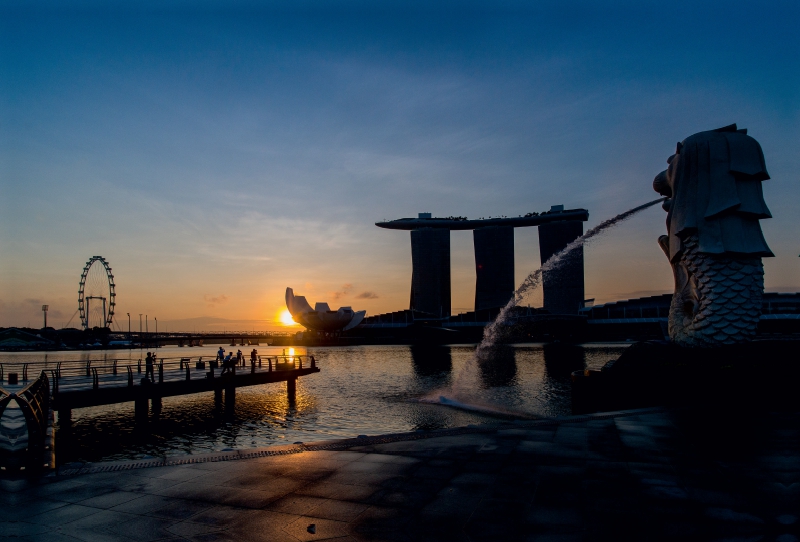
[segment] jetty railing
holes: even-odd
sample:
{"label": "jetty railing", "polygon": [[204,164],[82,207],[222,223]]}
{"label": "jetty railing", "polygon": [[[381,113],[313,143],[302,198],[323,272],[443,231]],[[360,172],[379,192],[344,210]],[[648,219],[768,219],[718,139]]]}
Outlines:
{"label": "jetty railing", "polygon": [[0,424],[2,421],[3,415],[10,401],[15,400],[24,417],[28,436],[28,452],[35,452],[41,449],[44,445],[47,433],[50,408],[50,389],[49,380],[45,371],[42,371],[37,378],[15,393],[0,387]]}
{"label": "jetty railing", "polygon": [[[115,386],[126,385],[131,387],[139,383],[142,378],[149,376],[153,384],[164,383],[165,374],[174,380],[176,372],[180,371],[186,380],[199,377],[214,378],[220,375],[223,368],[223,361],[213,356],[155,357],[152,375],[147,375],[147,367],[144,359],[133,359],[127,358],[60,361],[36,362],[25,362],[22,372],[23,381],[27,380],[27,369],[49,371],[50,378],[45,377],[50,386],[49,393],[56,396],[64,385],[85,382],[92,390],[111,385]],[[246,356],[233,368],[233,372],[244,373],[283,371],[316,367],[316,357],[310,354],[259,355],[254,359]],[[5,399],[0,394],[0,408]]]}

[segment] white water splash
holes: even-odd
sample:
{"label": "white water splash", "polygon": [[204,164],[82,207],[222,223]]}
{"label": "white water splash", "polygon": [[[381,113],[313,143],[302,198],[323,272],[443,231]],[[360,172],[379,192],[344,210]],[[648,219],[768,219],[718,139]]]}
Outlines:
{"label": "white water splash", "polygon": [[[563,249],[549,258],[541,267],[528,275],[509,301],[501,310],[496,319],[484,329],[483,339],[476,349],[475,354],[462,369],[449,390],[436,390],[420,400],[424,402],[454,405],[466,405],[476,400],[470,396],[465,384],[469,376],[473,375],[478,361],[489,361],[492,356],[492,350],[503,336],[503,327],[508,320],[514,308],[522,302],[526,295],[538,288],[542,281],[543,273],[557,270],[565,263],[575,250],[585,245],[593,238],[624,221],[639,212],[664,201],[667,198],[660,198],[624,212],[599,224],[571,242]],[[530,417],[529,413],[518,413],[523,416]]]}

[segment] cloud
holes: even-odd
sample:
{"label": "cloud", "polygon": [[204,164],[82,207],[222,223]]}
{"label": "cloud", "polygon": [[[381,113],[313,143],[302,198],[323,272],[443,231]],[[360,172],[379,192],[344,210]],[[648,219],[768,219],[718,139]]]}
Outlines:
{"label": "cloud", "polygon": [[347,284],[343,284],[341,290],[331,294],[334,300],[338,300],[342,297],[346,296],[351,292],[353,288],[352,284],[348,283]]}
{"label": "cloud", "polygon": [[229,299],[227,295],[221,294],[223,295],[215,296],[204,295],[204,299],[209,305],[213,307],[213,306],[222,304],[226,303]]}
{"label": "cloud", "polygon": [[356,296],[356,299],[377,299],[379,298],[378,294],[375,293],[370,291],[364,291]]}

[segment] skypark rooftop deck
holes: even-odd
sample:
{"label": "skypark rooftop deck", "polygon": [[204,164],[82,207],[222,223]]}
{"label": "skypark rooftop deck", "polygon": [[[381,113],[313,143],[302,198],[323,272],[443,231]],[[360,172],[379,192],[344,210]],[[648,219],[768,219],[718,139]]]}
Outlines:
{"label": "skypark rooftop deck", "polygon": [[402,230],[412,230],[424,228],[436,228],[452,230],[472,230],[485,227],[496,226],[525,227],[536,226],[557,221],[574,220],[587,221],[589,213],[587,209],[573,209],[569,210],[552,210],[537,214],[532,213],[524,216],[481,219],[469,219],[458,217],[434,218],[436,217],[402,218],[390,221],[377,222],[376,226],[387,229]]}

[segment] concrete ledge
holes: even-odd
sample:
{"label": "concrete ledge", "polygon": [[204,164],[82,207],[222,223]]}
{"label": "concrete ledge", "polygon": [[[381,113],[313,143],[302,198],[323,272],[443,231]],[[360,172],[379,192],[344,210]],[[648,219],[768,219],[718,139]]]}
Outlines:
{"label": "concrete ledge", "polygon": [[91,463],[87,463],[80,467],[58,467],[55,474],[60,477],[148,468],[163,467],[258,458],[294,454],[310,451],[337,451],[359,446],[370,446],[395,442],[410,441],[473,434],[486,434],[509,428],[527,428],[553,426],[637,415],[664,411],[661,407],[548,418],[537,420],[522,420],[497,424],[488,424],[437,430],[396,433],[356,438],[319,441],[299,444],[283,445],[192,455],[126,461]]}

